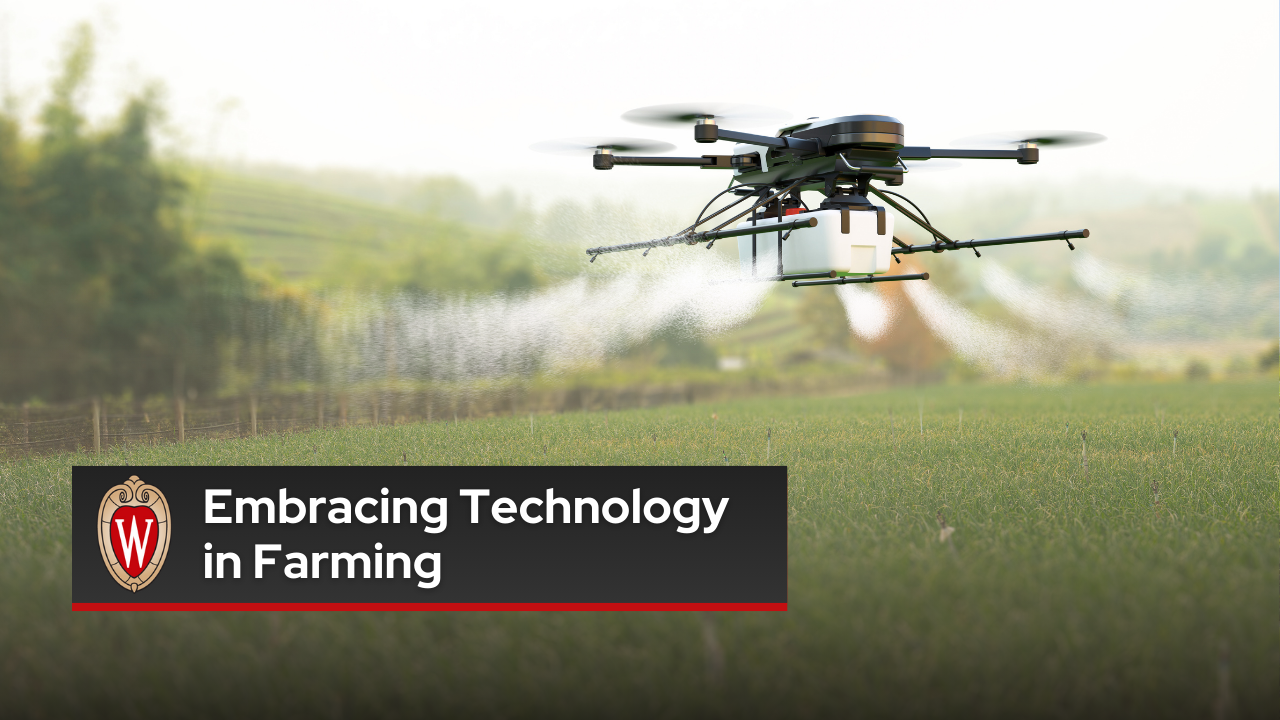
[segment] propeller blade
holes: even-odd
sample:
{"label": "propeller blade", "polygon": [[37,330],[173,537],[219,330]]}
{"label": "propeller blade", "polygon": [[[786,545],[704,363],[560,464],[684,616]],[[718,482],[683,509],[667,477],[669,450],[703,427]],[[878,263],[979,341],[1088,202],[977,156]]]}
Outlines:
{"label": "propeller blade", "polygon": [[1016,146],[1022,143],[1035,143],[1041,147],[1065,147],[1089,145],[1105,141],[1106,137],[1098,133],[1074,131],[1030,132],[1014,132],[993,133],[969,137],[954,142],[958,146],[984,146],[988,147],[1009,146]]}
{"label": "propeller blade", "polygon": [[791,117],[790,113],[773,108],[755,105],[722,103],[678,103],[643,107],[629,111],[621,116],[625,120],[638,124],[654,126],[689,125],[699,118],[714,117],[718,124],[723,123],[741,127],[752,127],[771,124],[776,125],[784,122]]}
{"label": "propeller blade", "polygon": [[578,137],[540,142],[530,146],[530,149],[539,152],[561,155],[592,155],[600,148],[608,148],[617,153],[662,153],[672,151],[676,146],[670,143],[649,139],[618,137]]}

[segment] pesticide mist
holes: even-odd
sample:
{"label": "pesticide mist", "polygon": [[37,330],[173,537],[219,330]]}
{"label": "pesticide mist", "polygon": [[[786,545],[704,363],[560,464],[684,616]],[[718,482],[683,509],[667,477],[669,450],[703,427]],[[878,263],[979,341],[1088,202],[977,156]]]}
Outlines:
{"label": "pesticide mist", "polygon": [[399,376],[451,381],[561,373],[595,365],[663,330],[709,337],[750,319],[773,286],[769,283],[722,282],[736,277],[737,266],[699,248],[685,253],[654,253],[649,257],[605,256],[587,273],[555,286],[531,292],[444,296],[402,294],[379,298],[350,294],[326,296],[331,321],[326,339],[327,380],[337,384]]}
{"label": "pesticide mist", "polygon": [[[737,264],[699,248],[676,248],[642,257],[639,253],[608,255],[575,278],[536,291],[462,295],[330,293],[319,297],[325,319],[317,340],[319,354],[305,374],[325,383],[340,385],[398,377],[453,382],[559,374],[594,366],[665,331],[710,338],[749,320],[778,283],[736,282]],[[1182,343],[1225,337],[1256,337],[1257,318],[1237,311],[1270,291],[1265,283],[1218,281],[1211,278],[1169,277],[1134,271],[1080,251],[1071,268],[1072,288],[1049,288],[1028,282],[993,258],[982,258],[979,274],[981,289],[1005,310],[1002,321],[983,317],[930,282],[902,282],[899,302],[877,287],[846,285],[835,288],[847,316],[849,332],[865,343],[877,341],[893,328],[904,308],[898,303],[909,303],[931,333],[967,362],[1000,375],[1034,378],[1058,375],[1073,360],[1090,357],[1149,359]],[[785,287],[786,292],[816,292]]]}
{"label": "pesticide mist", "polygon": [[[1070,269],[1075,291],[1038,286],[1025,280],[992,258],[981,259],[981,287],[1017,322],[1001,322],[982,318],[926,281],[905,283],[905,294],[930,330],[964,360],[1001,374],[1039,376],[1060,371],[1068,361],[1091,355],[1115,358],[1159,360],[1178,356],[1180,347],[1189,343],[1266,335],[1265,328],[1273,327],[1275,283],[1196,274],[1162,275],[1134,270],[1081,251],[1075,257]],[[897,309],[867,288],[840,288],[852,332],[865,340],[875,340],[889,325]]]}

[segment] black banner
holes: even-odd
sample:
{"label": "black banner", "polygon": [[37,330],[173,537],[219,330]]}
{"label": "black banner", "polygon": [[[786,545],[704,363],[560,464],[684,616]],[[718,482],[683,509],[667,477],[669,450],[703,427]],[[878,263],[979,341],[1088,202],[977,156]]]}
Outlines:
{"label": "black banner", "polygon": [[77,610],[173,609],[784,609],[787,597],[786,468],[771,467],[94,467],[73,469],[73,608]]}

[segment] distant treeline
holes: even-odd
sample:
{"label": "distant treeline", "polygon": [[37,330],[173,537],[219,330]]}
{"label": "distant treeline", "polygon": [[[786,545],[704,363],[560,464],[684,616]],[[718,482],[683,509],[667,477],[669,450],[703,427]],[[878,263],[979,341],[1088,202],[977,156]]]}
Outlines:
{"label": "distant treeline", "polygon": [[[572,273],[586,257],[515,229],[537,224],[527,209],[510,196],[482,197],[464,182],[447,179],[423,180],[395,211],[375,218],[367,205],[338,208],[332,195],[309,196],[223,182],[221,200],[209,192],[209,174],[159,156],[153,139],[164,112],[160,88],[150,85],[127,99],[117,115],[103,124],[89,123],[84,105],[95,56],[94,34],[83,24],[67,39],[60,67],[34,124],[25,124],[11,99],[0,110],[0,403],[83,401],[91,397],[199,396],[341,387],[351,382],[489,375],[472,369],[422,369],[422,359],[400,345],[412,328],[385,315],[387,305],[411,296],[530,290]],[[296,256],[323,257],[314,276],[272,272],[270,265],[250,269],[244,247],[272,245]],[[575,215],[572,207],[556,217]]]}
{"label": "distant treeline", "polygon": [[35,395],[49,399],[132,388],[141,392],[173,388],[174,380],[207,383],[216,371],[218,339],[230,328],[225,297],[245,295],[248,283],[236,259],[215,251],[202,252],[188,242],[176,218],[184,186],[157,163],[150,135],[160,113],[157,92],[151,88],[129,99],[117,118],[101,130],[88,127],[81,104],[93,61],[93,37],[87,26],[79,27],[68,42],[62,68],[41,111],[39,132],[28,138],[13,110],[0,114],[0,395],[13,400]]}
{"label": "distant treeline", "polygon": [[[267,272],[249,269],[235,245],[199,228],[199,174],[157,155],[153,137],[164,111],[160,89],[150,85],[126,100],[117,116],[100,126],[89,123],[84,107],[94,60],[94,34],[83,24],[68,37],[58,73],[33,127],[25,125],[11,99],[0,112],[0,402],[58,402],[102,395],[179,395],[341,382],[329,365],[349,366],[346,357],[369,329],[344,327],[343,311],[327,300],[325,287],[292,284]],[[541,286],[549,277],[535,250],[507,229],[470,227],[454,217],[409,220],[388,239],[379,227],[353,227],[334,233],[323,206],[297,213],[299,223],[325,228],[336,242],[377,234],[382,252],[342,251],[329,258],[324,285],[340,285],[378,293],[511,290]],[[271,227],[267,231],[297,237],[300,253],[316,253],[315,237],[295,227]]]}
{"label": "distant treeline", "polygon": [[150,86],[126,101],[118,116],[102,128],[89,127],[82,105],[94,59],[94,37],[87,25],[74,30],[65,47],[61,70],[39,115],[38,130],[26,133],[11,102],[0,116],[0,401],[61,400],[101,394],[191,392],[215,389],[227,367],[262,380],[261,368],[292,349],[268,342],[281,326],[308,323],[309,313],[297,297],[248,274],[234,254],[215,248],[202,248],[191,242],[181,215],[187,185],[158,159],[151,136],[162,115],[159,90]]}

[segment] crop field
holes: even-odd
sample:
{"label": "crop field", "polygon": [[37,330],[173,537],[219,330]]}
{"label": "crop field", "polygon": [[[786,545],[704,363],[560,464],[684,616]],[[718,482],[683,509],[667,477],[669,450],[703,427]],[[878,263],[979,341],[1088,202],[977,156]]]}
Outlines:
{"label": "crop field", "polygon": [[379,256],[394,253],[393,247],[407,238],[433,238],[441,232],[439,225],[407,213],[275,182],[219,173],[203,179],[204,192],[196,202],[198,231],[213,237],[234,238],[239,241],[249,264],[256,266],[277,266],[285,276],[296,279],[319,273],[332,258],[353,248]]}
{"label": "crop field", "polygon": [[[320,430],[303,433],[37,457],[0,464],[0,699],[34,716],[237,715],[250,709],[275,715],[700,716],[973,716],[1274,717],[1280,709],[1280,593],[1280,451],[1276,383],[1262,382],[1041,387],[984,386],[907,388],[846,397],[765,399],[632,410]],[[74,464],[122,465],[464,465],[720,465],[783,464],[789,468],[789,611],[780,613],[71,613],[70,476]],[[953,533],[941,541],[940,516]]]}

